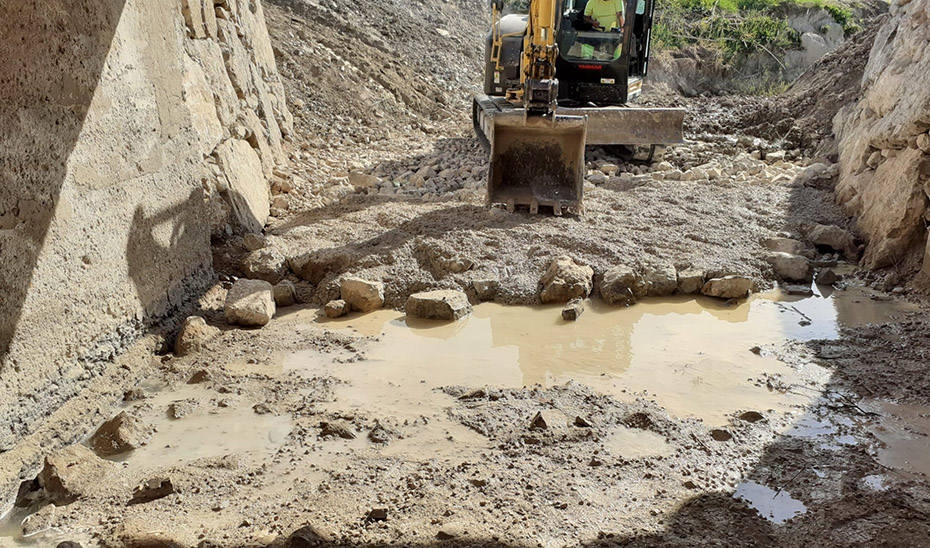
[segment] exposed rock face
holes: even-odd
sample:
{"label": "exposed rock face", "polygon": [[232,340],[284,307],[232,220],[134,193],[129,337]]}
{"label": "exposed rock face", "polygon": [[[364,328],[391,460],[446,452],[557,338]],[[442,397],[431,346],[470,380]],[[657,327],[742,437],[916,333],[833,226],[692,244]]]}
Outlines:
{"label": "exposed rock face", "polygon": [[453,321],[463,318],[472,312],[472,308],[465,293],[461,291],[451,290],[438,290],[414,294],[409,297],[405,306],[405,313],[409,316],[414,318]]}
{"label": "exposed rock face", "polygon": [[203,345],[220,334],[220,330],[214,327],[207,325],[203,318],[196,316],[191,316],[186,319],[177,337],[175,344],[175,354],[179,356],[184,356],[202,349]]}
{"label": "exposed rock face", "polygon": [[91,448],[100,456],[109,456],[118,455],[140,447],[148,441],[150,434],[147,427],[132,415],[126,412],[122,412],[102,425],[90,439]]}
{"label": "exposed rock face", "polygon": [[647,294],[648,286],[641,276],[631,267],[624,265],[620,265],[607,271],[604,275],[599,288],[602,299],[609,304],[625,306],[630,306]]}
{"label": "exposed rock face", "polygon": [[273,317],[276,311],[276,307],[273,295],[273,286],[268,282],[261,280],[253,280],[239,279],[229,291],[226,298],[224,310],[227,322],[231,324],[249,327],[258,327],[266,325]]}
{"label": "exposed rock face", "polygon": [[738,276],[727,276],[727,277],[711,279],[702,287],[702,293],[708,296],[727,299],[738,298],[745,298],[755,290],[755,284],[752,279]]}
{"label": "exposed rock face", "polygon": [[807,233],[808,239],[813,245],[827,247],[842,254],[848,259],[856,259],[858,252],[855,242],[855,237],[848,231],[837,226],[814,224],[808,228]]}
{"label": "exposed rock face", "polygon": [[583,298],[589,295],[593,286],[593,269],[589,266],[577,264],[571,257],[564,256],[554,259],[540,281],[542,288],[540,296],[543,303],[565,303],[574,298]]}
{"label": "exposed rock face", "polygon": [[677,272],[678,293],[687,295],[697,293],[700,291],[704,284],[704,272],[698,269],[689,268]]}
{"label": "exposed rock face", "polygon": [[[0,296],[0,444],[5,451],[0,499],[8,500],[21,472],[10,467],[34,468],[41,463],[38,445],[13,455],[15,441],[42,426],[44,420],[104,371],[115,355],[212,283],[210,236],[230,230],[261,228],[268,191],[267,168],[286,161],[281,143],[292,127],[259,0],[165,0],[87,3],[64,0],[0,3],[0,163]],[[257,195],[258,201],[246,224],[233,213],[245,195]]]}
{"label": "exposed rock face", "polygon": [[343,280],[341,284],[341,295],[343,300],[354,310],[362,312],[370,312],[381,309],[384,303],[384,283],[369,281],[354,277],[350,277]]}
{"label": "exposed rock face", "polygon": [[676,292],[678,285],[677,271],[673,265],[649,266],[644,270],[643,279],[647,287],[647,294],[650,296],[666,296],[674,294]]}
{"label": "exposed rock face", "polygon": [[862,81],[862,98],[859,103],[841,110],[833,124],[839,139],[841,169],[836,191],[839,200],[856,219],[857,231],[868,241],[863,261],[868,268],[908,262],[909,257],[920,258],[927,243],[925,219],[930,201],[930,157],[925,145],[929,142],[927,132],[930,127],[930,51],[927,47],[930,0],[895,0],[890,9],[891,17],[881,27],[876,37]]}
{"label": "exposed rock face", "polygon": [[44,466],[38,477],[40,483],[50,500],[55,504],[60,506],[69,504],[81,498],[92,494],[100,489],[101,480],[106,476],[114,471],[115,465],[100,458],[84,445],[76,444],[56,452],[46,457]]}

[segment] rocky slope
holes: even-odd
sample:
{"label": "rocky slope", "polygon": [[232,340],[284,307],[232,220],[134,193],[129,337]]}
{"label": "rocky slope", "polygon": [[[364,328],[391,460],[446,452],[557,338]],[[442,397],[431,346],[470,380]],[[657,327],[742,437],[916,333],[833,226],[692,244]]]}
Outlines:
{"label": "rocky slope", "polygon": [[[862,100],[842,110],[836,117],[835,130],[839,140],[841,170],[837,188],[838,199],[856,219],[858,229],[869,244],[864,257],[864,264],[869,267],[900,267],[903,271],[912,273],[919,269],[927,241],[930,168],[930,56],[930,0],[898,0],[891,5],[891,17],[878,31],[861,84]],[[923,284],[930,280],[930,262],[923,267]]]}

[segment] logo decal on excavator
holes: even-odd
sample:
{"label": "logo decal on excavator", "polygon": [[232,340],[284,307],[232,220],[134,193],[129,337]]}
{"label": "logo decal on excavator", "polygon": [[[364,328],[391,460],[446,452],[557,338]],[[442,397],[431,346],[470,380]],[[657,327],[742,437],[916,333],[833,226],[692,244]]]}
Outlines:
{"label": "logo decal on excavator", "polygon": [[582,65],[578,65],[580,69],[595,70],[599,70],[603,68],[603,67],[604,66],[600,65],[580,64]]}

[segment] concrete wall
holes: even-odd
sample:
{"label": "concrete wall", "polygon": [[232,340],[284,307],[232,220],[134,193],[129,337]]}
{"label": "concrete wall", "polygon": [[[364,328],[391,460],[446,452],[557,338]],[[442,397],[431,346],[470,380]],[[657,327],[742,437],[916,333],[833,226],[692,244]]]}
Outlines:
{"label": "concrete wall", "polygon": [[0,458],[24,435],[35,430],[47,416],[79,392],[103,367],[154,323],[176,312],[212,282],[210,234],[263,228],[269,211],[268,175],[284,158],[282,143],[292,125],[258,0],[8,0],[0,3],[0,343]]}
{"label": "concrete wall", "polygon": [[[901,265],[911,268],[920,264],[927,242],[927,227],[930,222],[930,134],[930,24],[930,0],[894,0],[890,9],[891,16],[878,31],[862,81],[862,99],[856,104],[841,110],[834,121],[834,129],[839,141],[841,170],[837,188],[838,199],[856,219],[858,230],[868,242],[863,264],[870,267]],[[924,274],[930,277],[930,262]]]}

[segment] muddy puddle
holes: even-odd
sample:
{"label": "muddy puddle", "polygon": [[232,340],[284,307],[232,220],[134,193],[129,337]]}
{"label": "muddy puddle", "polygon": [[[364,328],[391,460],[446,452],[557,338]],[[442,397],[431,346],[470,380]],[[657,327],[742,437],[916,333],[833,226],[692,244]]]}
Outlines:
{"label": "muddy puddle", "polygon": [[[310,375],[331,374],[348,382],[339,400],[350,406],[375,407],[410,418],[444,398],[433,389],[445,386],[496,387],[551,386],[575,380],[626,402],[642,396],[655,401],[676,417],[701,419],[710,425],[725,425],[733,414],[744,410],[794,412],[810,403],[830,374],[814,364],[789,365],[778,359],[779,350],[787,340],[837,339],[841,327],[889,320],[908,310],[908,304],[875,300],[864,290],[850,290],[800,299],[772,293],[757,296],[748,302],[733,307],[714,299],[674,298],[646,301],[629,308],[615,308],[593,300],[579,322],[564,322],[557,307],[509,307],[488,303],[477,306],[469,318],[452,324],[407,320],[402,313],[388,310],[336,321],[315,320],[330,329],[349,329],[361,334],[380,337],[360,362],[342,365],[335,370],[309,357],[291,356],[284,360],[286,370],[301,370]],[[316,315],[308,311],[290,316],[289,321],[313,321]],[[773,389],[772,379],[777,386],[802,385],[810,389],[801,391]]]}

